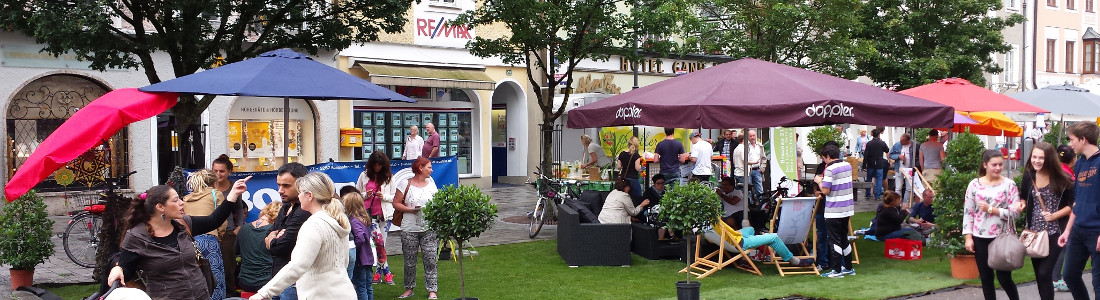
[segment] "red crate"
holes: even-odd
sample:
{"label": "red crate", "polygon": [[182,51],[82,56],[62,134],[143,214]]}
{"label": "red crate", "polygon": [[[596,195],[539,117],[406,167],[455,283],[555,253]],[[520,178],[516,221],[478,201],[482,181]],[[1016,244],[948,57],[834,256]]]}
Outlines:
{"label": "red crate", "polygon": [[920,241],[916,241],[905,239],[896,238],[894,239],[889,239],[885,241],[885,255],[887,258],[901,260],[917,260],[921,258],[922,244]]}

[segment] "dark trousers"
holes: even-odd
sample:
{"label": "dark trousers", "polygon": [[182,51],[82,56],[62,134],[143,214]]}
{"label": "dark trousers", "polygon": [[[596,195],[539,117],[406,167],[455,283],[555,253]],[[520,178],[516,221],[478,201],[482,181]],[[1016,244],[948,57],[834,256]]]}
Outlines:
{"label": "dark trousers", "polygon": [[238,265],[234,248],[236,237],[235,233],[227,230],[221,237],[219,242],[221,249],[224,267],[224,271],[227,293],[232,296],[239,295],[236,291],[239,288],[236,286]]}
{"label": "dark trousers", "polygon": [[994,275],[1011,300],[1016,300],[1020,298],[1015,284],[1012,280],[1010,271],[997,271],[989,267],[988,262],[989,251],[988,250],[989,244],[995,239],[991,238],[985,238],[973,237],[974,245],[974,254],[981,281],[984,298],[988,300],[996,300],[996,289],[994,285]]}
{"label": "dark trousers", "polygon": [[1036,283],[1039,293],[1040,299],[1045,300],[1054,299],[1053,275],[1055,270],[1055,266],[1061,249],[1057,243],[1058,235],[1048,236],[1049,248],[1049,253],[1047,257],[1039,258],[1032,258],[1033,267],[1036,277]]}
{"label": "dark trousers", "polygon": [[845,269],[852,269],[853,250],[847,237],[850,216],[841,218],[827,218],[826,221],[828,225],[828,234],[830,242],[829,256],[829,264],[831,269],[838,273],[842,271],[842,267]]}
{"label": "dark trousers", "polygon": [[817,259],[816,264],[823,269],[830,266],[829,260],[831,245],[828,235],[828,225],[823,213],[824,209],[823,207],[820,212],[815,213],[815,223],[817,240],[816,245],[816,249]]}
{"label": "dark trousers", "polygon": [[[1071,232],[1066,247],[1066,254],[1064,268],[1065,272],[1064,279],[1074,299],[1091,299],[1081,276],[1086,262],[1091,258],[1094,263],[1100,260],[1100,253],[1096,249],[1097,239],[1100,234],[1100,232],[1089,232],[1084,229],[1074,228]],[[1100,268],[1094,266],[1092,269],[1094,293],[1100,291],[1097,287],[1100,287]]]}

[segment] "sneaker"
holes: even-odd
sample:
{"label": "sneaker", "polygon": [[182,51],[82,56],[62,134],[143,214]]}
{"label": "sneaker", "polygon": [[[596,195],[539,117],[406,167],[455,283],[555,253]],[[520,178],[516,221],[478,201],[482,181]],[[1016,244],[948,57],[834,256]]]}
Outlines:
{"label": "sneaker", "polygon": [[812,258],[802,258],[804,259],[799,259],[799,263],[797,264],[793,264],[793,263],[790,265],[797,267],[808,267],[814,264],[814,259]]}
{"label": "sneaker", "polygon": [[382,283],[381,278],[381,274],[379,273],[374,273],[373,276],[373,284],[380,284]]}
{"label": "sneaker", "polygon": [[829,271],[829,272],[820,274],[822,277],[831,278],[843,278],[844,276],[844,274],[833,271]]}
{"label": "sneaker", "polygon": [[1058,292],[1069,292],[1068,286],[1066,284],[1064,280],[1054,281],[1053,284],[1054,290]]}
{"label": "sneaker", "polygon": [[856,274],[853,267],[852,269],[842,268],[842,272],[841,273],[846,276],[854,275]]}
{"label": "sneaker", "polygon": [[393,280],[393,274],[391,273],[389,273],[385,275],[385,283],[389,285],[395,285],[394,281]]}

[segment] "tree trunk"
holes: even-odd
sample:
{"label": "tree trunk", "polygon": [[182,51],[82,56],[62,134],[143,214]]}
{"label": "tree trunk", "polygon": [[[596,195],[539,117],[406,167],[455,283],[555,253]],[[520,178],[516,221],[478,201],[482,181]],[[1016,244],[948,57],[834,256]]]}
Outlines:
{"label": "tree trunk", "polygon": [[120,251],[122,238],[126,226],[124,222],[124,218],[127,214],[131,206],[132,199],[118,195],[113,197],[108,198],[102,217],[102,223],[100,231],[98,235],[99,243],[97,249],[95,267],[93,271],[93,279],[98,282],[105,281],[106,270],[110,269],[109,263],[111,256]]}
{"label": "tree trunk", "polygon": [[457,253],[456,251],[459,268],[461,295],[462,299],[466,299],[465,285],[464,280],[463,269],[463,265],[462,242],[457,242]]}

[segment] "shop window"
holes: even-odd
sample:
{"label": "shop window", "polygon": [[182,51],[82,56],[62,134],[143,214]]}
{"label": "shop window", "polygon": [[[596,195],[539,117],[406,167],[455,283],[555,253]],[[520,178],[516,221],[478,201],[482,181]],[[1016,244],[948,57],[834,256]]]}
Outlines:
{"label": "shop window", "polygon": [[434,124],[440,137],[440,156],[457,156],[459,174],[472,174],[473,157],[472,144],[471,114],[469,110],[455,111],[432,111],[426,110],[384,111],[360,110],[355,112],[355,127],[363,129],[363,145],[355,155],[355,160],[366,160],[373,152],[382,151],[391,159],[400,159],[406,138],[409,134],[409,127],[415,125],[420,128],[421,137],[426,135],[422,125],[430,122]]}
{"label": "shop window", "polygon": [[411,98],[420,99],[432,99],[432,88],[428,87],[402,86],[395,86],[394,89],[397,93],[407,96]]}
{"label": "shop window", "polygon": [[[7,174],[9,179],[31,154],[41,143],[77,111],[107,92],[106,88],[84,77],[72,75],[52,75],[38,79],[19,90],[9,102],[6,115],[7,141],[6,139]],[[127,130],[123,129],[117,134],[93,148],[35,186],[39,192],[60,191],[87,190],[101,187],[105,179],[125,173],[128,169],[128,143]],[[128,187],[129,182],[122,182],[122,187]]]}

